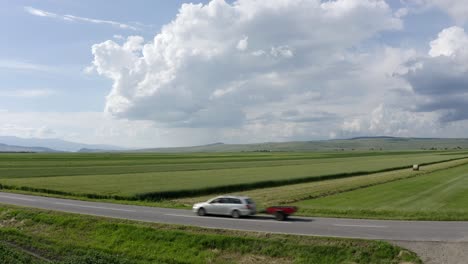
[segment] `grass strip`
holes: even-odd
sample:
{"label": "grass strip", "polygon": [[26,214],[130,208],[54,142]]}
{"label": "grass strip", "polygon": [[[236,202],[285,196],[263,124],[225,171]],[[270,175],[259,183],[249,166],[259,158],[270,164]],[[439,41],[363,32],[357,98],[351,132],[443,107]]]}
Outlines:
{"label": "grass strip", "polygon": [[451,168],[430,173],[420,177],[415,177],[339,194],[317,199],[305,200],[298,203],[301,208],[311,214],[333,216],[347,217],[372,218],[432,220],[468,220],[468,191],[468,165],[464,165]]}
{"label": "grass strip", "polygon": [[[185,197],[208,195],[219,193],[242,192],[250,190],[297,184],[333,180],[347,178],[362,175],[366,175],[411,168],[406,165],[402,166],[369,171],[360,171],[345,173],[341,173],[309,176],[307,177],[260,181],[246,183],[219,185],[201,188],[185,189],[180,190],[162,191],[139,193],[132,195],[118,195],[110,194],[88,193],[80,193],[28,186],[20,186],[8,184],[0,184],[0,189],[16,190],[57,195],[77,197],[84,197],[92,199],[109,199],[135,201],[159,201],[169,199],[175,199]],[[445,160],[422,163],[423,166],[463,159],[467,157],[460,157]]]}
{"label": "grass strip", "polygon": [[[7,206],[0,206],[0,239],[24,248],[32,249],[55,263],[111,263],[122,264],[145,263],[403,263],[422,263],[415,254],[385,242],[353,239],[344,239],[312,237],[210,229],[162,224],[155,224],[113,219]],[[14,251],[7,248],[7,255]],[[0,246],[0,255],[4,253]]]}
{"label": "grass strip", "polygon": [[[319,198],[369,187],[408,178],[415,177],[442,170],[463,165],[468,163],[468,159],[458,159],[440,163],[440,162],[422,166],[420,171],[413,171],[408,168],[401,170],[397,170],[357,176],[353,177],[315,182],[260,189],[250,191],[242,192],[242,195],[250,196],[255,200],[260,207],[265,207],[275,205],[289,204],[305,200]],[[174,200],[175,202],[189,206],[197,202],[205,201],[212,196],[198,196]],[[316,211],[304,210],[300,208],[299,214],[309,216],[317,216]]]}

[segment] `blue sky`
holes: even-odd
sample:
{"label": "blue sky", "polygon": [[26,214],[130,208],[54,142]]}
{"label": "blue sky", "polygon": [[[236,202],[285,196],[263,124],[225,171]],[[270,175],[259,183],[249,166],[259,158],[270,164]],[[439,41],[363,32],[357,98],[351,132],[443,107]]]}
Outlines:
{"label": "blue sky", "polygon": [[[108,80],[94,76],[87,76],[82,73],[83,69],[91,63],[93,57],[90,51],[92,45],[109,39],[116,35],[126,36],[136,34],[149,38],[153,37],[159,30],[161,26],[171,21],[179,8],[183,1],[157,1],[0,1],[0,29],[5,39],[0,43],[0,57],[2,61],[37,65],[50,69],[34,71],[23,71],[16,69],[0,69],[1,89],[23,89],[27,90],[42,89],[53,91],[54,94],[45,98],[19,98],[13,101],[8,98],[0,98],[1,108],[16,111],[101,111],[104,107],[104,97],[109,92],[111,84]],[[25,10],[27,6],[63,15],[70,14],[90,18],[95,18],[105,20],[120,21],[131,24],[141,23],[145,25],[138,31],[122,29],[112,26],[81,22],[72,22],[60,21],[56,19],[33,16]]]}
{"label": "blue sky", "polygon": [[462,0],[428,0],[406,1],[395,0],[277,1],[198,1],[181,9],[183,1],[51,1],[0,1],[0,112],[0,135],[59,138],[87,143],[104,143],[135,147],[196,145],[220,141],[234,143],[273,141],[324,139],[368,135],[451,137],[466,137],[467,124],[464,106],[467,101],[468,84],[463,76],[468,71],[466,38],[468,10]]}

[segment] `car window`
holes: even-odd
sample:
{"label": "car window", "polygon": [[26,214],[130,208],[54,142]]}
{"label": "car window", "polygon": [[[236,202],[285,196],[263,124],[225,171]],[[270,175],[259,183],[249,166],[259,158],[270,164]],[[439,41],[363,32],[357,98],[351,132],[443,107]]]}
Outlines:
{"label": "car window", "polygon": [[246,199],[247,204],[254,204],[253,200],[249,199]]}
{"label": "car window", "polygon": [[242,204],[242,203],[239,199],[233,198],[229,198],[229,203],[234,204]]}
{"label": "car window", "polygon": [[218,198],[216,199],[215,199],[209,203],[220,203],[220,200],[222,199]]}

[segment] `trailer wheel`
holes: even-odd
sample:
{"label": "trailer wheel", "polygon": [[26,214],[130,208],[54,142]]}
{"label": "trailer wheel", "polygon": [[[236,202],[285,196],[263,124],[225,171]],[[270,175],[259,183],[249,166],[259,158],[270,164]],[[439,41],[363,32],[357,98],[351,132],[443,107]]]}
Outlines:
{"label": "trailer wheel", "polygon": [[281,221],[285,220],[287,216],[282,212],[277,211],[275,214],[275,216],[276,220]]}

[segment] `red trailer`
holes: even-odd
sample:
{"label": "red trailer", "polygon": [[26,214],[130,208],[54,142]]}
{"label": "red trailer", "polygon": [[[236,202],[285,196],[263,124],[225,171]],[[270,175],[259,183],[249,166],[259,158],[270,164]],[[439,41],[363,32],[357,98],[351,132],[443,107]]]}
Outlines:
{"label": "red trailer", "polygon": [[293,213],[297,212],[298,208],[295,206],[273,206],[266,208],[265,212],[268,214],[274,215],[277,221],[282,221],[288,218],[288,216],[292,215]]}

